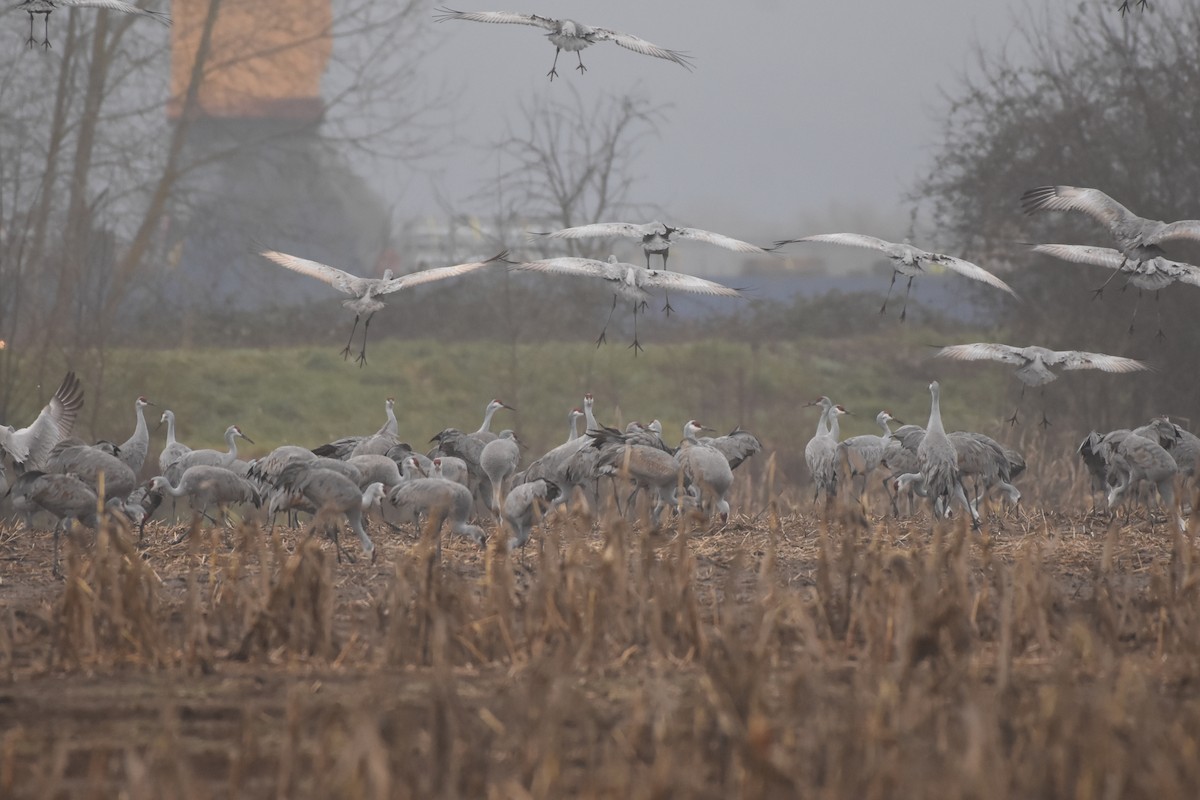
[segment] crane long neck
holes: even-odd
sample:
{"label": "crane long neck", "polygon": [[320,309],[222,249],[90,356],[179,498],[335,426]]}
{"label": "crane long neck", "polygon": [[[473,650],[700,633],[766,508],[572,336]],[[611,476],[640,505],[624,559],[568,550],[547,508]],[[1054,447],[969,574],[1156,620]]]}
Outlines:
{"label": "crane long neck", "polygon": [[149,434],[143,407],[139,404],[135,404],[136,420],[135,430],[133,438],[148,438]]}
{"label": "crane long neck", "polygon": [[173,413],[168,413],[166,416],[167,431],[166,436],[166,442],[168,446],[173,445],[177,443],[175,432],[175,419]]}
{"label": "crane long neck", "polygon": [[229,449],[228,456],[230,461],[236,460],[237,456],[237,444],[236,446],[237,435],[234,431],[228,431],[225,438]]}
{"label": "crane long neck", "polygon": [[492,419],[498,408],[498,407],[490,405],[486,411],[482,425],[475,433],[485,433],[490,432],[490,426]]}
{"label": "crane long neck", "polygon": [[819,436],[827,434],[829,429],[829,416],[832,410],[832,407],[825,407],[822,411],[817,424],[816,435]]}
{"label": "crane long neck", "polygon": [[829,436],[836,441],[840,435],[840,426],[837,411],[831,408],[829,419]]}
{"label": "crane long neck", "polygon": [[929,432],[945,433],[940,412],[940,398],[938,390],[932,393],[931,406],[931,410],[927,430]]}
{"label": "crane long neck", "polygon": [[387,419],[387,423],[385,424],[384,431],[393,435],[393,436],[398,435],[398,422],[393,407],[389,405],[386,409]]}
{"label": "crane long neck", "polygon": [[574,440],[578,437],[577,424],[578,417],[575,414],[571,414],[569,422],[569,435],[566,442],[570,442]]}
{"label": "crane long neck", "polygon": [[599,430],[600,428],[594,415],[591,403],[586,403],[584,408],[586,423],[586,430]]}

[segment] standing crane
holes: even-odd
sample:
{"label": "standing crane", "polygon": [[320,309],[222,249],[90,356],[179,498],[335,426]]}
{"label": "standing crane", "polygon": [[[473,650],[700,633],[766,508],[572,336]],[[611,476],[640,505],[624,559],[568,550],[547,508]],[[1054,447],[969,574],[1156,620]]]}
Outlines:
{"label": "standing crane", "polygon": [[352,299],[343,301],[343,306],[355,312],[355,322],[346,346],[342,352],[344,358],[348,358],[360,317],[366,314],[362,348],[356,360],[360,367],[365,365],[367,332],[371,319],[375,313],[385,307],[385,303],[376,298],[427,283],[459,276],[477,271],[507,256],[506,252],[486,260],[424,270],[397,277],[393,276],[391,270],[386,270],[381,278],[361,278],[337,268],[314,261],[271,250],[261,252],[262,256],[283,267],[325,282],[344,294],[352,295]]}
{"label": "standing crane", "polygon": [[131,436],[119,447],[118,456],[135,474],[140,474],[149,450],[149,433],[145,417],[144,410],[147,406],[155,405],[144,396],[139,396],[135,401],[135,415],[136,419],[135,430]]}
{"label": "standing crane", "polygon": [[836,464],[840,464],[844,461],[850,468],[850,478],[862,475],[862,487],[857,490],[860,495],[866,493],[867,481],[871,473],[881,465],[885,450],[893,438],[889,423],[896,420],[889,411],[883,410],[876,415],[876,422],[885,433],[882,437],[868,434],[848,438],[838,444]]}
{"label": "standing crane", "polygon": [[506,404],[497,398],[493,398],[485,408],[485,413],[483,421],[479,429],[467,435],[472,438],[485,444],[496,439],[498,436],[490,431],[490,427],[493,417],[498,410],[503,409],[511,410],[515,411],[516,409]]}
{"label": "standing crane", "polygon": [[836,458],[839,430],[838,416],[850,413],[843,406],[833,404],[826,395],[821,397],[805,405],[810,406],[818,406],[822,408],[822,413],[817,426],[817,431],[805,446],[805,458],[814,482],[814,505],[821,492],[825,492],[827,506],[837,494],[836,473]]}
{"label": "standing crane", "polygon": [[720,515],[723,525],[729,521],[730,506],[726,498],[733,481],[733,474],[728,458],[720,449],[697,439],[697,434],[701,431],[713,429],[704,427],[697,420],[690,420],[683,427],[684,439],[676,455],[688,484],[697,490],[697,500],[702,512],[709,516],[715,513]]}
{"label": "standing crane", "polygon": [[934,517],[939,516],[939,499],[945,511],[949,511],[952,500],[958,500],[971,516],[974,530],[979,528],[979,517],[966,498],[957,461],[957,451],[945,433],[940,410],[940,385],[936,380],[929,384],[931,395],[931,411],[925,434],[918,449],[918,462],[921,479],[928,493]]}
{"label": "standing crane", "polygon": [[168,480],[177,481],[184,471],[193,466],[201,465],[216,466],[230,469],[237,458],[237,447],[236,440],[240,438],[253,444],[252,440],[243,433],[238,425],[231,425],[226,429],[224,438],[229,450],[226,452],[210,449],[193,450],[185,454],[163,471]]}
{"label": "standing crane", "polygon": [[336,458],[344,460],[356,455],[375,454],[386,455],[389,449],[399,443],[398,424],[394,411],[395,399],[389,396],[385,402],[386,423],[372,436],[350,436],[341,438],[313,449],[314,453],[319,456]]}
{"label": "standing crane", "polygon": [[167,469],[185,455],[191,452],[191,448],[177,441],[174,412],[168,409],[163,411],[159,422],[167,424],[166,442],[159,456],[159,471],[164,474]]}
{"label": "standing crane", "polygon": [[83,405],[83,390],[74,372],[68,372],[51,399],[31,425],[20,430],[8,425],[0,425],[0,450],[11,456],[19,471],[27,469],[41,471],[52,448],[61,441],[71,435],[76,418]]}
{"label": "standing crane", "polygon": [[31,516],[34,510],[44,510],[57,518],[53,536],[54,551],[52,572],[55,577],[59,576],[59,538],[62,531],[68,530],[72,520],[76,520],[91,528],[95,528],[97,524],[97,497],[94,491],[76,476],[67,474],[49,474],[31,469],[15,479],[9,492],[13,500],[14,509]]}
{"label": "standing crane", "polygon": [[486,444],[480,454],[480,465],[491,483],[492,489],[492,510],[499,522],[502,512],[502,499],[505,493],[505,481],[515,473],[520,460],[520,445],[513,431],[506,429],[499,434],[498,438]]}
{"label": "standing crane", "polygon": [[641,54],[671,61],[691,71],[692,65],[690,57],[683,52],[662,48],[636,36],[601,27],[593,27],[568,19],[555,19],[536,15],[502,11],[464,12],[442,7],[434,18],[439,22],[454,19],[491,23],[518,24],[540,27],[548,31],[546,37],[557,48],[552,68],[547,74],[551,82],[558,74],[556,70],[557,59],[561,51],[576,52],[579,62],[576,68],[580,73],[587,71],[581,59],[581,51],[595,42],[610,41],[624,48]]}
{"label": "standing crane", "polygon": [[118,458],[94,447],[89,446],[77,439],[71,438],[58,443],[46,459],[45,468],[46,473],[73,474],[91,487],[94,492],[99,490],[100,475],[104,474],[104,500],[127,497],[138,486],[137,475]]}

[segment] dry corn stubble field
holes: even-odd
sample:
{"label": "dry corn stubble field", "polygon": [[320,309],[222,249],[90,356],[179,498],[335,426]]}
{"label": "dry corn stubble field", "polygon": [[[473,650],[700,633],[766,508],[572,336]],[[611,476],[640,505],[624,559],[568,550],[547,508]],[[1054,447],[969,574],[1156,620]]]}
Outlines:
{"label": "dry corn stubble field", "polygon": [[1115,522],[1079,511],[994,514],[978,535],[961,524],[932,527],[924,513],[899,521],[843,511],[826,524],[807,502],[755,504],[748,486],[736,507],[764,509],[713,531],[685,518],[658,532],[612,518],[596,523],[578,514],[557,518],[536,534],[526,554],[509,555],[447,536],[439,564],[431,537],[374,529],[378,563],[336,564],[331,543],[304,530],[194,529],[186,544],[169,546],[180,529],[150,525],[144,544],[117,523],[74,535],[64,547],[63,580],[51,577],[51,534],[0,527],[0,797],[664,797],[1195,797],[1200,789],[1200,561],[1194,535],[1138,515]]}

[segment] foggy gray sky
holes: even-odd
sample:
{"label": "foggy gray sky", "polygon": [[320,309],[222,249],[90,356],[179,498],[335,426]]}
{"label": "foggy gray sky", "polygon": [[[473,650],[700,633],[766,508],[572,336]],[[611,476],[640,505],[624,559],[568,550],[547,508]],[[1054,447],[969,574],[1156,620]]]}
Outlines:
{"label": "foggy gray sky", "polygon": [[[927,163],[939,136],[944,104],[939,88],[954,87],[971,62],[973,41],[992,49],[1003,47],[1026,0],[829,0],[758,0],[719,4],[680,0],[585,2],[542,0],[453,0],[457,10],[510,10],[573,19],[636,34],[663,47],[687,51],[695,60],[695,72],[603,42],[584,50],[585,75],[574,71],[575,54],[563,53],[554,83],[545,78],[555,52],[539,28],[453,20],[429,24],[436,43],[426,63],[425,79],[457,93],[455,135],[482,145],[500,136],[506,115],[515,119],[519,104],[537,94],[568,95],[572,85],[586,98],[639,89],[672,106],[658,139],[647,141],[639,166],[642,176],[634,201],[662,206],[668,219],[750,238],[794,236],[820,231],[797,229],[802,222],[837,224],[865,212],[893,224],[892,235],[908,220],[900,198]],[[439,213],[434,199],[438,190],[462,211],[468,197],[496,174],[497,161],[481,148],[447,150],[437,162],[433,176],[416,176],[387,192],[400,217]]]}

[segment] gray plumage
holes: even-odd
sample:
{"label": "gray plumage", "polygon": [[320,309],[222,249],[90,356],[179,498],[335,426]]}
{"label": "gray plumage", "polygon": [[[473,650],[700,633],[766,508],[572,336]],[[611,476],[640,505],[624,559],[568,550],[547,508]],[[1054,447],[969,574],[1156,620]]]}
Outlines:
{"label": "gray plumage", "polygon": [[722,523],[727,523],[730,511],[727,495],[733,481],[733,474],[727,456],[716,447],[700,442],[696,434],[705,429],[697,420],[691,420],[683,426],[684,440],[676,455],[686,482],[697,492],[697,500],[703,513],[720,515]]}
{"label": "gray plumage", "polygon": [[505,498],[502,508],[502,517],[512,530],[514,535],[509,539],[508,546],[510,550],[525,546],[529,538],[535,519],[545,512],[547,508],[559,495],[559,488],[554,482],[544,479],[537,480],[514,487]]}
{"label": "gray plumage", "polygon": [[120,445],[118,457],[136,474],[140,474],[149,451],[150,440],[148,427],[145,418],[144,409],[148,406],[153,404],[144,396],[139,396],[135,402],[135,431],[124,443]]}
{"label": "gray plumage", "polygon": [[947,512],[954,498],[971,514],[974,527],[978,527],[979,521],[974,509],[967,500],[961,481],[961,476],[957,461],[957,451],[945,433],[940,410],[940,385],[936,380],[929,384],[931,395],[931,411],[925,434],[918,449],[918,463],[923,482],[929,494],[934,515],[938,516],[938,499],[942,500]]}
{"label": "gray plumage", "polygon": [[360,488],[364,488],[371,483],[379,482],[389,489],[401,481],[399,466],[394,460],[385,455],[371,454],[352,456],[346,463],[360,471],[361,475],[359,482]]}
{"label": "gray plumage", "polygon": [[226,429],[224,438],[229,451],[220,451],[212,449],[193,450],[184,454],[177,460],[168,466],[163,472],[170,482],[177,483],[185,471],[194,466],[216,466],[229,469],[237,458],[237,439],[241,438],[253,444],[251,439],[245,435],[237,425],[231,425]]}
{"label": "gray plumage", "polygon": [[[350,527],[358,537],[361,548],[374,562],[376,555],[375,547],[365,528],[363,520],[364,513],[384,495],[382,484],[370,484],[366,490],[360,489],[354,481],[342,474],[328,469],[312,468],[309,462],[297,462],[288,465],[279,476],[279,485],[290,493],[300,495],[307,499],[318,512],[344,515]],[[335,530],[333,538],[340,557],[341,551]]]}
{"label": "gray plumage", "polygon": [[482,529],[468,522],[473,504],[473,498],[470,490],[458,483],[440,478],[419,478],[402,482],[387,494],[386,501],[415,524],[419,525],[421,518],[425,518],[438,542],[437,548],[439,556],[441,552],[441,539],[439,534],[444,523],[448,520],[453,533],[467,537],[482,547],[487,541]]}
{"label": "gray plumage", "polygon": [[470,438],[485,444],[494,440],[497,438],[497,434],[491,432],[490,427],[493,417],[498,410],[503,409],[516,410],[498,399],[491,399],[485,409],[485,414],[484,419],[479,429],[467,435]]}
{"label": "gray plumage", "polygon": [[21,469],[42,471],[52,447],[71,435],[75,421],[83,405],[83,390],[74,372],[68,372],[49,402],[30,426],[19,429],[6,425],[0,426],[0,450],[8,454]]}
{"label": "gray plumage", "polygon": [[837,464],[845,463],[850,467],[850,478],[862,476],[862,485],[858,492],[865,492],[868,478],[882,464],[885,451],[892,439],[892,433],[888,423],[894,419],[889,411],[883,410],[876,415],[876,423],[884,432],[883,436],[868,434],[850,437],[837,444]]}
{"label": "gray plumage", "polygon": [[97,497],[93,489],[74,475],[62,474],[49,474],[31,470],[17,477],[10,489],[14,509],[30,516],[37,510],[44,510],[57,518],[53,539],[54,550],[52,572],[56,577],[59,573],[59,539],[61,531],[67,530],[72,520],[77,520],[91,529],[97,526]]}
{"label": "gray plumage", "polygon": [[387,418],[384,424],[375,434],[367,436],[352,436],[344,437],[314,448],[313,452],[318,456],[345,460],[356,455],[376,454],[385,455],[391,447],[399,443],[398,432],[398,424],[394,410],[395,400],[391,396],[385,399],[385,411]]}
{"label": "gray plumage", "polygon": [[662,259],[662,268],[666,270],[672,239],[695,241],[742,253],[766,253],[763,248],[728,236],[700,229],[668,225],[657,221],[641,224],[617,222],[607,223],[597,223],[567,228],[547,233],[536,233],[532,235],[555,239],[572,239],[602,237],[622,237],[640,240],[646,260],[646,268],[650,269],[650,255],[659,255]]}
{"label": "gray plumage", "polygon": [[467,464],[463,459],[452,456],[440,456],[432,460],[432,469],[429,477],[438,477],[458,483],[470,489],[470,478]]}
{"label": "gray plumage", "polygon": [[1176,462],[1166,450],[1156,442],[1130,432],[1117,431],[1099,438],[1094,447],[1096,452],[1107,462],[1109,474],[1109,483],[1113,484],[1108,495],[1108,505],[1110,510],[1117,505],[1129,490],[1143,480],[1155,486],[1164,509],[1175,516],[1181,531],[1186,527],[1174,503],[1174,482],[1178,469]]}
{"label": "gray plumage", "polygon": [[127,497],[138,485],[137,477],[131,469],[118,458],[75,439],[68,439],[57,444],[46,460],[44,472],[62,474],[72,473],[97,492],[100,475],[104,474],[104,500]]}
{"label": "gray plumage", "polygon": [[185,455],[191,452],[191,448],[177,441],[175,415],[172,410],[164,410],[161,416],[161,421],[167,425],[166,442],[159,456],[159,471],[164,474],[169,467],[178,461]]}
{"label": "gray plumage", "polygon": [[548,31],[546,37],[557,48],[552,68],[547,74],[551,81],[557,76],[557,59],[561,51],[576,52],[579,62],[575,69],[585,73],[580,51],[596,42],[609,41],[631,51],[671,61],[690,71],[692,67],[691,59],[685,53],[660,47],[636,36],[601,27],[593,27],[568,19],[555,19],[536,15],[502,11],[461,12],[448,8],[441,8],[434,18],[439,22],[454,19],[492,23],[519,24],[540,27]]}
{"label": "gray plumage", "polygon": [[498,438],[486,444],[480,454],[480,466],[492,484],[492,510],[499,519],[505,488],[505,483],[515,472],[520,460],[520,446],[512,430],[504,430],[499,434]]}
{"label": "gray plumage", "polygon": [[1038,386],[1054,381],[1058,377],[1048,368],[1059,365],[1066,370],[1095,369],[1115,373],[1125,373],[1152,369],[1149,365],[1137,360],[1104,354],[1078,351],[1054,351],[1038,346],[1018,347],[994,343],[974,343],[941,347],[935,356],[960,360],[993,360],[1018,365],[1016,375],[1026,386]]}
{"label": "gray plumage", "polygon": [[828,397],[823,396],[808,404],[822,407],[822,414],[818,421],[816,433],[805,446],[805,457],[814,485],[814,504],[823,491],[828,504],[837,494],[836,460],[838,439],[840,431],[838,416],[848,413],[843,406],[833,404]]}
{"label": "gray plumage", "polygon": [[714,447],[725,456],[732,471],[736,470],[739,466],[762,450],[762,443],[754,434],[738,426],[728,434],[718,437],[701,437],[699,442]]}
{"label": "gray plumage", "polygon": [[183,471],[177,484],[172,485],[165,476],[157,476],[150,481],[150,489],[178,498],[187,497],[194,512],[205,515],[211,506],[217,506],[224,517],[226,507],[232,504],[247,504],[260,505],[259,492],[253,484],[224,467],[208,465],[195,465]]}
{"label": "gray plumage", "polygon": [[1135,262],[1143,262],[1166,254],[1160,246],[1164,242],[1181,239],[1200,241],[1200,220],[1186,220],[1170,223],[1139,217],[1102,191],[1096,189],[1058,185],[1037,187],[1026,192],[1021,197],[1022,209],[1028,214],[1044,211],[1072,211],[1085,213],[1106,227],[1125,259]]}
{"label": "gray plumage", "polygon": [[675,506],[675,495],[680,480],[681,466],[674,456],[655,447],[627,444],[623,433],[612,429],[588,430],[586,435],[592,439],[592,447],[599,451],[595,464],[596,475],[626,477],[634,483],[636,489],[652,493],[654,500],[653,517],[657,523],[663,509]]}

